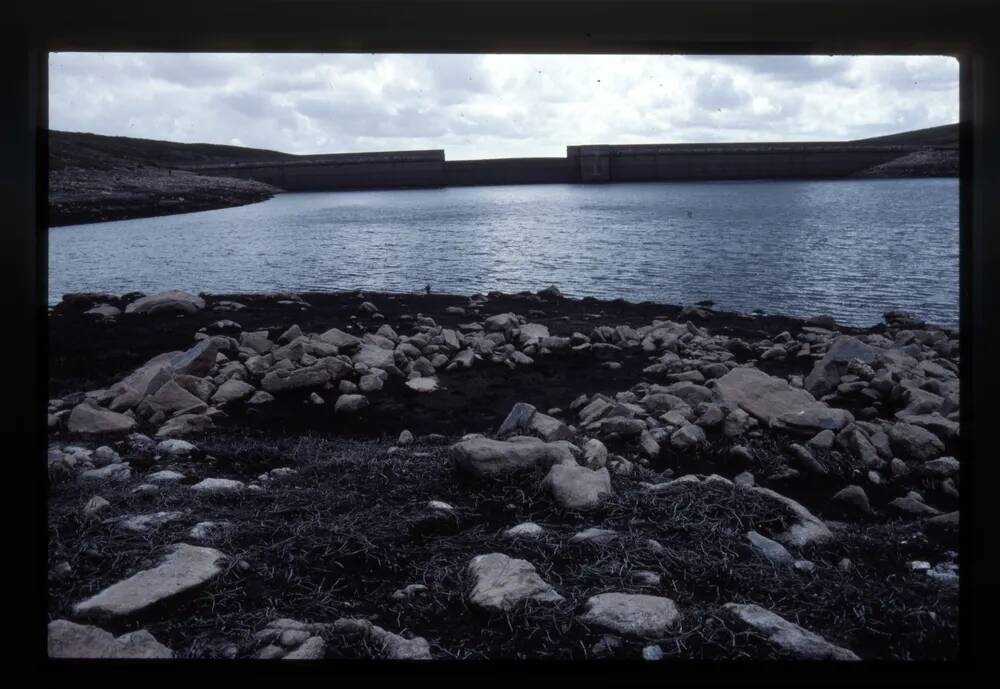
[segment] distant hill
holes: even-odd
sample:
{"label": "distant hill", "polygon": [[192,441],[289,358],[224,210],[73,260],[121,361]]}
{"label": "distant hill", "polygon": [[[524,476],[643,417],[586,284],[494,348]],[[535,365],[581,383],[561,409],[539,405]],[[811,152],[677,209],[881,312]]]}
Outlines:
{"label": "distant hill", "polygon": [[167,168],[195,164],[210,164],[256,160],[277,160],[295,158],[294,155],[275,151],[235,146],[208,144],[190,144],[126,137],[115,137],[84,133],[49,131],[50,171],[57,171],[67,167],[108,170],[114,167],[142,165]]}
{"label": "distant hill", "polygon": [[952,147],[957,148],[959,144],[959,124],[946,125],[910,131],[884,136],[854,140],[853,143],[945,147]]}

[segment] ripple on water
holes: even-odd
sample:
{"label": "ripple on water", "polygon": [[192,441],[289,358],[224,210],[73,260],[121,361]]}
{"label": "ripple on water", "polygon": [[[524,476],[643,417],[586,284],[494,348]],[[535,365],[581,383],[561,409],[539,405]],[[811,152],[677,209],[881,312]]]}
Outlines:
{"label": "ripple on water", "polygon": [[428,281],[436,292],[472,293],[477,291],[535,289],[555,282],[566,295],[682,303],[711,298],[718,308],[748,312],[757,309],[799,317],[827,312],[846,324],[872,324],[889,308],[910,310],[931,322],[954,326],[958,319],[958,180],[935,179],[657,183],[601,185],[537,185],[396,191],[283,194],[260,204],[198,213],[53,228],[49,232],[49,303],[56,303],[67,292],[183,289],[210,292],[294,290],[335,291],[359,288],[419,292]]}

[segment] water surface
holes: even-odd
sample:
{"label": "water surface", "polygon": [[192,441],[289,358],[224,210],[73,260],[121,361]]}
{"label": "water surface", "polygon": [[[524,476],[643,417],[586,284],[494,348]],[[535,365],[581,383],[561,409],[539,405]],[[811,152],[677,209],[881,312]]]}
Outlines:
{"label": "water surface", "polygon": [[709,299],[720,309],[806,316],[827,313],[847,324],[864,325],[878,322],[884,310],[901,307],[932,322],[954,326],[958,320],[958,182],[957,178],[806,181],[668,182],[599,185],[531,185],[392,191],[289,193],[249,206],[171,216],[50,228],[49,233],[49,301],[56,304],[64,293],[84,291],[151,292],[177,288],[194,292],[337,291],[356,289],[404,292],[421,291],[427,283],[438,293],[535,290],[554,282],[566,295],[683,304]]}

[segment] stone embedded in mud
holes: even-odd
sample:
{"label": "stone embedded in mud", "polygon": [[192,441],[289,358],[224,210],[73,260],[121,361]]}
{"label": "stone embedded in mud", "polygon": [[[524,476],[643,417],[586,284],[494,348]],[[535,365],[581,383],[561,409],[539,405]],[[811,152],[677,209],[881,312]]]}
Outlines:
{"label": "stone embedded in mud", "polygon": [[669,598],[642,594],[606,593],[589,598],[585,604],[585,611],[577,617],[583,623],[610,630],[623,635],[642,637],[658,637],[663,635],[678,623],[680,615],[673,601]]}
{"label": "stone embedded in mud", "polygon": [[755,531],[751,530],[746,535],[754,549],[774,564],[790,564],[794,561],[793,557],[784,546],[774,540],[770,539]]}
{"label": "stone embedded in mud", "polygon": [[576,533],[568,540],[572,543],[588,543],[596,545],[605,545],[619,538],[620,534],[613,530],[592,527]]}
{"label": "stone embedded in mud", "polygon": [[482,609],[492,612],[501,612],[506,611],[527,600],[543,602],[556,602],[564,599],[552,587],[539,576],[534,566],[528,561],[509,557],[499,552],[473,557],[468,568],[476,583],[469,596],[470,603]]}
{"label": "stone embedded in mud", "polygon": [[408,639],[400,635],[390,632],[363,619],[354,619],[342,618],[333,622],[331,627],[333,631],[348,634],[362,634],[376,647],[378,656],[388,660],[431,660],[430,647],[426,639],[419,637]]}
{"label": "stone embedded in mud", "polygon": [[120,659],[168,659],[173,657],[173,652],[168,648],[157,641],[154,636],[144,629],[125,634],[116,638],[111,633],[94,626],[77,624],[67,620],[55,620],[48,624],[48,658]]}
{"label": "stone embedded in mud", "polygon": [[167,314],[193,314],[205,308],[205,301],[201,297],[179,290],[172,290],[142,297],[126,305],[126,313],[131,313],[152,315]]}
{"label": "stone embedded in mud", "polygon": [[533,539],[542,537],[545,533],[545,529],[539,525],[533,522],[524,522],[508,529],[503,532],[504,537],[511,538],[529,538]]}
{"label": "stone embedded in mud", "polygon": [[334,410],[336,413],[347,414],[359,412],[370,405],[369,401],[364,395],[356,394],[342,394],[337,399],[334,405]]}
{"label": "stone embedded in mud", "polygon": [[240,491],[245,488],[245,484],[239,480],[216,478],[207,478],[191,486],[191,489],[200,493],[228,492]]}
{"label": "stone embedded in mud", "polygon": [[162,511],[154,513],[134,516],[127,518],[120,522],[121,527],[131,531],[140,532],[144,532],[149,531],[156,527],[181,519],[185,513],[177,511]]}
{"label": "stone embedded in mud", "polygon": [[543,485],[551,490],[554,499],[565,509],[585,511],[597,507],[602,499],[612,494],[610,478],[607,468],[593,470],[575,463],[554,464],[543,481]]}
{"label": "stone embedded in mud", "polygon": [[786,413],[772,419],[771,426],[776,429],[807,436],[812,435],[819,430],[835,430],[844,428],[854,420],[854,416],[847,410],[817,404],[801,411]]}
{"label": "stone embedded in mud", "polygon": [[82,480],[103,480],[117,482],[121,482],[128,481],[131,477],[131,468],[129,462],[122,462],[120,463],[114,463],[101,468],[83,471],[78,477]]}
{"label": "stone embedded in mud", "polygon": [[315,660],[324,658],[326,650],[326,643],[322,637],[315,636],[307,639],[294,650],[283,656],[281,660]]}
{"label": "stone embedded in mud", "polygon": [[814,660],[861,660],[852,651],[832,644],[819,636],[787,620],[772,612],[754,604],[745,604],[727,603],[722,607],[732,616],[766,637],[768,641],[795,658]]}
{"label": "stone embedded in mud", "polygon": [[829,528],[820,520],[799,503],[770,489],[758,486],[749,489],[777,501],[793,512],[797,519],[784,533],[774,536],[776,540],[786,545],[801,547],[814,543],[821,543],[831,539],[833,535]]}
{"label": "stone embedded in mud", "polygon": [[102,409],[89,403],[83,402],[73,408],[68,421],[68,430],[73,433],[90,434],[101,434],[124,433],[131,431],[136,425],[136,419],[119,413]]}
{"label": "stone embedded in mud", "polygon": [[158,603],[201,586],[220,574],[222,570],[218,563],[226,556],[221,552],[211,548],[193,546],[184,543],[175,545],[158,567],[141,571],[126,579],[110,586],[92,597],[75,605],[73,609],[76,615],[97,618],[119,618],[134,615]]}
{"label": "stone embedded in mud", "polygon": [[407,380],[405,384],[408,388],[417,392],[432,392],[437,390],[439,386],[438,379],[435,377],[418,377]]}
{"label": "stone embedded in mud", "polygon": [[147,476],[145,480],[156,483],[176,483],[185,479],[184,474],[175,471],[166,470],[155,472]]}
{"label": "stone embedded in mud", "polygon": [[457,443],[450,448],[457,469],[476,476],[493,476],[539,466],[546,467],[560,463],[575,463],[573,453],[561,443],[547,443],[535,438],[522,438],[515,441],[501,441],[484,438],[471,438]]}

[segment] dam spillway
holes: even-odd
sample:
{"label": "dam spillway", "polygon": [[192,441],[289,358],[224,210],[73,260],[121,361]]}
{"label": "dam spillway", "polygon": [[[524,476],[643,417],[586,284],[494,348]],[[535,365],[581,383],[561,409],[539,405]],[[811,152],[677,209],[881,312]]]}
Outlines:
{"label": "dam spillway", "polygon": [[655,181],[785,179],[814,179],[848,177],[919,151],[947,150],[951,147],[880,144],[853,142],[791,142],[787,143],[713,144],[570,145],[564,157],[505,158],[447,161],[444,149],[299,156],[293,159],[187,166],[183,169],[205,175],[244,178],[264,182],[287,191],[322,191],[552,183],[601,183]]}

